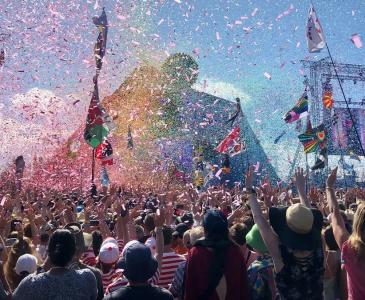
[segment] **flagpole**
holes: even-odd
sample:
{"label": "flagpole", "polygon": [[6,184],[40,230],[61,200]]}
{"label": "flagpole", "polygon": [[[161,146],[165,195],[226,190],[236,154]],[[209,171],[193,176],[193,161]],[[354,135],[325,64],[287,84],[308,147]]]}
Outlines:
{"label": "flagpole", "polygon": [[92,152],[92,173],[91,182],[94,183],[94,179],[95,165],[95,149],[93,149]]}
{"label": "flagpole", "polygon": [[[327,41],[324,41],[332,64],[335,72],[335,74],[341,90],[346,106],[348,112],[354,128],[358,142],[359,142],[363,156],[365,157],[365,151],[362,145],[361,140],[356,127],[355,124],[353,116],[350,109],[342,86],[341,81],[338,75],[334,61],[331,54],[330,50],[328,46]],[[312,0],[310,1],[313,8],[314,8],[313,2]]]}

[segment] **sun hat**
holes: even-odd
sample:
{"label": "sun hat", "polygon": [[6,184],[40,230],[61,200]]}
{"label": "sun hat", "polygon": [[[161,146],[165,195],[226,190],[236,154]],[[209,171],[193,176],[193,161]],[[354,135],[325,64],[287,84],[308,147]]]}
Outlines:
{"label": "sun hat", "polygon": [[254,224],[254,225],[248,233],[247,232],[246,238],[246,242],[249,246],[263,254],[268,252],[266,245],[262,238],[258,227],[257,224]]}
{"label": "sun hat", "polygon": [[25,254],[21,256],[20,256],[17,261],[16,263],[15,270],[16,274],[21,275],[22,275],[23,272],[27,272],[29,274],[35,273],[37,269],[37,258],[34,256],[30,254]]}
{"label": "sun hat", "polygon": [[145,245],[139,242],[135,243],[132,243],[129,247],[125,249],[124,253],[119,265],[123,269],[123,273],[128,280],[138,282],[144,282],[151,278],[155,274],[157,270],[158,266],[157,260],[153,257],[149,248]]}
{"label": "sun hat", "polygon": [[274,207],[270,208],[269,213],[270,224],[279,237],[280,242],[285,246],[292,249],[301,250],[313,250],[321,246],[321,231],[323,223],[323,217],[320,211],[316,209],[311,209],[300,203],[297,203],[288,207],[280,208],[276,208]]}
{"label": "sun hat", "polygon": [[112,242],[108,242],[104,243],[103,241],[103,245],[102,243],[99,254],[99,260],[101,263],[108,264],[113,264],[117,262],[119,258],[119,250],[118,245]]}

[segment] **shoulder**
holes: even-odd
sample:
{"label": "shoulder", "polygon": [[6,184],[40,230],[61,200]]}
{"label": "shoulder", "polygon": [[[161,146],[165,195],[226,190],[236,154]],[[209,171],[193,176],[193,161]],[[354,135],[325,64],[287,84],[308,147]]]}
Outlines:
{"label": "shoulder", "polygon": [[157,299],[166,300],[172,300],[174,299],[172,294],[166,289],[158,286],[151,286],[151,288],[153,288],[156,295],[158,295],[159,298]]}
{"label": "shoulder", "polygon": [[77,270],[74,271],[78,274],[76,275],[80,277],[84,280],[96,281],[96,278],[92,270],[88,268],[85,269]]}

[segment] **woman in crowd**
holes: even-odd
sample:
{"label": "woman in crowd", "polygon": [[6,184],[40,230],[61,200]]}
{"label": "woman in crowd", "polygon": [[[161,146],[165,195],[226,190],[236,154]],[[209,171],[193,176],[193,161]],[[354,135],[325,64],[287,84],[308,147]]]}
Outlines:
{"label": "woman in crowd", "polygon": [[89,269],[77,270],[72,270],[67,267],[74,256],[76,249],[75,239],[69,230],[59,229],[54,232],[50,239],[48,250],[48,256],[52,265],[51,269],[47,272],[36,275],[30,275],[23,279],[13,295],[13,300],[47,300],[51,299],[74,300],[95,300],[97,297],[97,289],[96,280],[94,275]]}
{"label": "woman in crowd", "polygon": [[348,300],[358,300],[365,299],[365,219],[365,203],[361,202],[358,206],[354,216],[352,231],[351,235],[347,230],[343,219],[341,216],[336,197],[334,187],[337,175],[337,167],[331,173],[327,180],[326,190],[328,202],[329,202],[332,213],[332,218],[331,218],[334,236],[342,254],[342,263],[347,273],[347,278]]}
{"label": "woman in crowd", "polygon": [[323,300],[323,276],[324,272],[323,261],[323,252],[321,240],[321,232],[323,220],[322,214],[317,209],[310,209],[310,205],[305,193],[305,180],[302,169],[297,170],[295,176],[295,181],[301,202],[284,208],[278,208],[274,207],[270,208],[269,213],[270,225],[264,216],[256,197],[256,192],[253,186],[253,180],[254,168],[250,167],[246,175],[245,184],[255,222],[260,230],[261,235],[273,259],[275,270],[275,281],[281,300],[300,300],[304,299],[319,300]]}

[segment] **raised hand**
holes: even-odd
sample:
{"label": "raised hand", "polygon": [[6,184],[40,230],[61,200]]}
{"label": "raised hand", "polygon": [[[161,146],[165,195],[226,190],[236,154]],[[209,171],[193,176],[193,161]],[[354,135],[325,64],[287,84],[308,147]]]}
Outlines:
{"label": "raised hand", "polygon": [[337,173],[338,167],[334,168],[336,169],[333,169],[331,173],[328,177],[326,182],[326,186],[329,188],[333,188],[336,182],[337,178]]}
{"label": "raised hand", "polygon": [[245,183],[246,191],[249,192],[252,190],[253,182],[254,171],[254,167],[252,166],[250,166],[247,171],[245,177]]}
{"label": "raised hand", "polygon": [[297,168],[295,172],[295,174],[293,180],[297,188],[299,193],[305,193],[305,182],[306,178],[304,174],[303,168]]}

